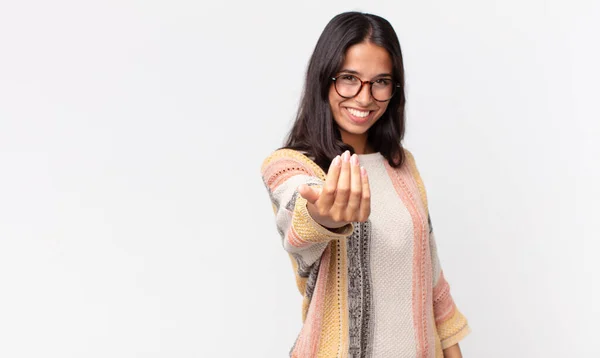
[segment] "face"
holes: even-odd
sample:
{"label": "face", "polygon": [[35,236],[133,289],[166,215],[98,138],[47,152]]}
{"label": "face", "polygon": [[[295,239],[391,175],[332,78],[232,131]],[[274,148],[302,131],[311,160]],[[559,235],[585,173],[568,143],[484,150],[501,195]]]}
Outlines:
{"label": "face", "polygon": [[[369,129],[386,111],[389,101],[379,102],[372,97],[369,84],[365,84],[356,96],[348,99],[340,96],[332,83],[329,90],[329,102],[334,119],[340,130],[343,142],[352,145],[355,149],[364,147]],[[384,48],[367,42],[363,42],[352,46],[347,49],[344,62],[340,71],[335,75],[351,74],[363,81],[370,81],[391,79],[393,67],[390,55]]]}

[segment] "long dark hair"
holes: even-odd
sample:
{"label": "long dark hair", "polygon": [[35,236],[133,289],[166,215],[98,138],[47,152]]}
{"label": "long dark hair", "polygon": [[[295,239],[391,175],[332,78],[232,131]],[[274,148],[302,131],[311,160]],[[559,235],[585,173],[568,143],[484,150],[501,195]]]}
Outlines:
{"label": "long dark hair", "polygon": [[295,122],[288,136],[284,147],[298,150],[307,154],[326,172],[333,158],[348,149],[354,154],[354,148],[342,142],[341,134],[333,118],[328,99],[328,93],[332,83],[331,79],[340,69],[343,64],[346,51],[351,46],[367,41],[386,49],[390,55],[393,65],[393,78],[400,86],[389,103],[385,112],[368,131],[368,144],[384,156],[392,167],[400,167],[405,160],[401,142],[404,136],[405,126],[405,102],[403,61],[399,41],[391,24],[383,18],[375,15],[356,12],[347,12],[335,16],[326,26],[317,43],[309,62],[302,98]]}

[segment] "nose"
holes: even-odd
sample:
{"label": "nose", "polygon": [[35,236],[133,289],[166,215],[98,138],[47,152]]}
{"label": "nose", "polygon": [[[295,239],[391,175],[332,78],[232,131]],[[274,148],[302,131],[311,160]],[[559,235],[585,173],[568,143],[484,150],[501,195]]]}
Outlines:
{"label": "nose", "polygon": [[371,93],[370,83],[365,81],[360,91],[356,96],[355,99],[357,103],[363,107],[367,107],[373,100]]}

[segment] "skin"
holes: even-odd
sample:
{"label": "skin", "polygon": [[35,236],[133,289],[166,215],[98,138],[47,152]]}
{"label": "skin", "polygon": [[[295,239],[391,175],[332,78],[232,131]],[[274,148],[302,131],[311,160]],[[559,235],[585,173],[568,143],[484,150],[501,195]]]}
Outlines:
{"label": "skin", "polygon": [[444,355],[445,358],[461,358],[463,357],[458,343],[454,345],[449,347],[443,351]]}
{"label": "skin", "polygon": [[[334,119],[340,130],[343,142],[352,146],[358,154],[364,154],[372,152],[367,143],[367,134],[369,129],[386,111],[389,101],[379,102],[373,99],[370,92],[370,85],[364,84],[358,95],[349,99],[344,98],[339,95],[332,84],[329,90],[329,102]],[[364,81],[382,78],[391,78],[393,67],[391,58],[386,49],[368,42],[363,42],[350,47],[346,52],[345,60],[338,74],[350,73],[355,75]],[[368,122],[361,124],[357,124],[352,121],[348,108],[352,108],[363,111],[371,111]]]}
{"label": "skin", "polygon": [[[323,188],[318,188],[302,185],[298,187],[299,194],[307,200],[307,208],[310,214],[316,222],[325,227],[334,230],[342,227],[351,222],[366,222],[370,214],[371,196],[367,172],[361,167],[356,154],[352,155],[347,151],[335,157],[331,164]],[[369,85],[364,85],[359,93],[354,97],[349,99],[341,97],[336,91],[333,83],[329,90],[329,102],[334,119],[340,130],[343,142],[352,146],[358,154],[373,153],[367,142],[368,129],[385,113],[389,102],[377,102],[371,95]],[[340,73],[352,73],[364,81],[391,77],[393,66],[389,53],[383,48],[368,42],[363,42],[348,48]],[[370,112],[367,120],[362,123],[356,123],[348,112],[348,108]],[[459,346],[456,344],[444,350],[444,358],[463,358]]]}

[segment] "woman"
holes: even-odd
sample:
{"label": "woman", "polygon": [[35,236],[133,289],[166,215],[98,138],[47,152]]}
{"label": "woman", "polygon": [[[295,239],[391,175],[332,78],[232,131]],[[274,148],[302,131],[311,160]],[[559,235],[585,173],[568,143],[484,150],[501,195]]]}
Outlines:
{"label": "woman", "polygon": [[262,176],[271,198],[284,248],[290,255],[299,291],[303,296],[303,327],[290,353],[294,357],[462,357],[458,342],[470,332],[466,319],[458,310],[451,296],[439,262],[424,187],[411,154],[403,148],[405,98],[403,60],[397,36],[388,21],[375,15],[350,12],[335,16],[326,27],[319,39],[309,63],[302,102],[285,147],[274,152],[262,163]]}

